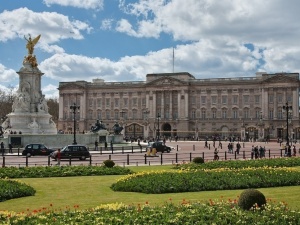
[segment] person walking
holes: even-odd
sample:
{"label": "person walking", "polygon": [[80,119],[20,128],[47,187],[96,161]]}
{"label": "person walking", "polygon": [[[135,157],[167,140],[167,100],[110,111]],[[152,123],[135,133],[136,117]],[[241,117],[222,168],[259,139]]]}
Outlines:
{"label": "person walking", "polygon": [[107,147],[107,142],[106,140],[104,144],[105,146],[105,150],[107,150],[108,145]]}
{"label": "person walking", "polygon": [[98,151],[98,141],[96,139],[95,144],[95,151]]}
{"label": "person walking", "polygon": [[61,156],[61,151],[59,148],[57,151],[56,157],[57,161],[57,165],[60,166]]}
{"label": "person walking", "polygon": [[12,150],[13,146],[10,142],[9,144],[9,153],[13,153]]}
{"label": "person walking", "polygon": [[0,145],[2,154],[3,156],[5,152],[4,144],[2,141]]}

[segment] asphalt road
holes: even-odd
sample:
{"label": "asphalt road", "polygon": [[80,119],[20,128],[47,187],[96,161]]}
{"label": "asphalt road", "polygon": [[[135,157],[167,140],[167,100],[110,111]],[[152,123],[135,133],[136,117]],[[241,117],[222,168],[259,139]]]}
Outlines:
{"label": "asphalt road", "polygon": [[[173,150],[169,153],[158,153],[155,155],[149,155],[146,151],[145,146],[143,147],[142,152],[139,150],[135,150],[113,151],[113,154],[110,150],[104,151],[93,151],[91,146],[90,151],[93,158],[82,161],[77,159],[68,160],[70,159],[65,159],[61,160],[61,165],[101,165],[104,160],[111,159],[118,165],[123,166],[132,166],[155,165],[181,163],[188,162],[197,157],[204,157],[205,160],[213,160],[214,152],[213,142],[208,140],[208,148],[205,148],[205,141],[177,141],[179,142],[171,141],[173,142],[167,141],[166,145],[173,147]],[[267,143],[263,142],[241,142],[241,147],[240,154],[232,153],[234,154],[228,153],[227,147],[229,142],[222,141],[222,149],[219,145],[218,140],[215,145],[219,152],[219,160],[234,160],[251,159],[251,152],[252,146],[265,147],[266,150],[265,157],[268,158],[280,157],[284,155],[284,151],[282,151],[279,143],[275,142],[271,142]],[[56,161],[51,159],[46,156],[37,156],[27,157],[18,155],[16,148],[14,154],[9,154],[7,153],[2,156],[2,166],[15,166],[19,167],[30,166],[45,166],[49,165],[51,166],[56,165]],[[297,156],[299,156],[300,144],[295,144],[297,151]],[[235,151],[237,142],[234,142],[234,149]],[[20,155],[22,151],[20,148]]]}

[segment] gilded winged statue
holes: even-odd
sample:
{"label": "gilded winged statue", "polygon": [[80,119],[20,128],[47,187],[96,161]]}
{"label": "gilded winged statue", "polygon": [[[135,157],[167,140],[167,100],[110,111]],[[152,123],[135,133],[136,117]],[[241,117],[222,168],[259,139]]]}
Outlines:
{"label": "gilded winged statue", "polygon": [[39,35],[33,39],[32,40],[31,36],[30,34],[28,40],[24,35],[24,37],[27,42],[26,47],[28,50],[28,55],[32,55],[34,50],[34,46],[36,45],[39,40],[41,36],[42,35]]}

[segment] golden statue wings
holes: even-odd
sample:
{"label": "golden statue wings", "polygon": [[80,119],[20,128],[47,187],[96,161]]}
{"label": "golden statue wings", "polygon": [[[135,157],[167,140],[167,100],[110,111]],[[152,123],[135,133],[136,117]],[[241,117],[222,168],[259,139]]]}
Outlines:
{"label": "golden statue wings", "polygon": [[42,35],[38,35],[36,38],[32,39],[31,40],[31,36],[30,34],[28,40],[24,35],[24,37],[27,42],[26,47],[28,50],[28,54],[31,55],[33,54],[34,48],[34,47],[39,40],[41,36]]}

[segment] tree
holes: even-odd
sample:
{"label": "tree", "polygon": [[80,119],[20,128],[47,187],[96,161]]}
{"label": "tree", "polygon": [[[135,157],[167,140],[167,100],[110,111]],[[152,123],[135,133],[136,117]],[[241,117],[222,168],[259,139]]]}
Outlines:
{"label": "tree", "polygon": [[52,115],[52,119],[57,125],[59,114],[59,106],[58,99],[56,98],[51,98],[47,99],[47,104],[49,108],[48,112],[49,112],[50,115]]}
{"label": "tree", "polygon": [[[4,120],[7,114],[11,113],[12,109],[13,100],[15,95],[14,90],[14,88],[10,86],[9,88],[8,86],[8,90],[1,90],[0,88],[0,117],[3,121]],[[2,120],[1,123],[3,122]]]}

